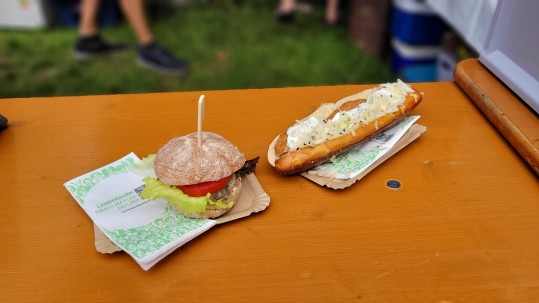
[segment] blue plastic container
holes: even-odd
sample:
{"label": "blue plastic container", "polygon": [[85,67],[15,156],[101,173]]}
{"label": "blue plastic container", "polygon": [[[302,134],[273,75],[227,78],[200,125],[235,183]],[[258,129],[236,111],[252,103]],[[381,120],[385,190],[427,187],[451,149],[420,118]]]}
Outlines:
{"label": "blue plastic container", "polygon": [[432,63],[425,63],[411,66],[403,69],[399,75],[399,78],[406,82],[435,82],[437,79],[436,74],[437,76],[437,68],[436,64]]}
{"label": "blue plastic container", "polygon": [[435,64],[437,56],[440,50],[440,48],[436,46],[413,45],[401,42],[398,38],[393,38],[391,42],[392,48],[391,64],[392,70],[396,73],[401,73],[404,69],[409,67],[427,64]]}
{"label": "blue plastic container", "polygon": [[424,0],[393,0],[394,7],[392,14],[392,20],[390,32],[393,37],[397,37],[399,40],[409,44],[426,45],[437,45],[441,42],[442,36],[447,27],[443,20],[437,16],[425,2]]}

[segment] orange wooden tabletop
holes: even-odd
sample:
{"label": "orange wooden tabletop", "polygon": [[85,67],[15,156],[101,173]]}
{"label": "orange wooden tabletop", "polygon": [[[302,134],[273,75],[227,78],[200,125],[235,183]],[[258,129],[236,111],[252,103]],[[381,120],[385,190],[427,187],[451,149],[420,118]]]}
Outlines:
{"label": "orange wooden tabletop", "polygon": [[459,62],[455,69],[455,82],[465,91],[467,95],[477,106],[489,120],[515,149],[534,171],[539,175],[539,115],[521,99],[504,85],[503,83],[476,59],[468,59]]}
{"label": "orange wooden tabletop", "polygon": [[[266,160],[267,147],[275,136],[296,120],[310,113],[322,102],[333,101],[370,86],[356,85],[273,89],[16,99],[0,99],[0,112],[10,120],[10,126],[0,134],[0,214],[0,255],[3,264],[0,268],[0,302],[110,302],[127,301],[162,302],[172,301],[239,302],[338,302],[345,301],[422,302],[534,302],[539,296],[539,183],[534,173],[460,89],[455,83],[415,83],[414,88],[424,92],[424,100],[413,112],[421,116],[419,123],[427,127],[426,133],[350,188],[339,191],[323,188],[299,176],[283,177],[276,174]],[[183,246],[146,272],[123,252],[103,256],[94,249],[93,223],[63,186],[64,182],[114,161],[132,151],[141,156],[154,152],[172,137],[196,131],[197,100],[202,92],[206,95],[204,129],[219,133],[237,145],[247,157],[262,156],[255,174],[272,201],[266,211],[217,226]],[[403,184],[399,190],[390,190],[385,183],[393,178]]]}

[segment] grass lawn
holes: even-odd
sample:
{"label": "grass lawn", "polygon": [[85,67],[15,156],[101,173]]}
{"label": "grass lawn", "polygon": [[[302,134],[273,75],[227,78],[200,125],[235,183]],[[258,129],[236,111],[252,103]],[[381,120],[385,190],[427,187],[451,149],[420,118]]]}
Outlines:
{"label": "grass lawn", "polygon": [[193,6],[155,10],[151,18],[152,27],[158,40],[173,52],[190,61],[191,71],[185,78],[158,75],[135,65],[135,40],[129,27],[123,22],[116,26],[102,28],[102,35],[109,40],[127,41],[133,45],[133,50],[116,56],[85,62],[74,61],[72,52],[77,29],[57,26],[39,30],[22,30],[0,29],[0,98],[17,97],[78,95],[231,89],[345,84],[358,83],[377,83],[395,80],[395,76],[391,73],[388,62],[365,54],[349,40],[345,27],[329,27],[323,21],[323,7],[315,5],[313,12],[300,15],[294,24],[280,24],[271,18],[275,3],[258,4],[254,1],[221,1],[216,4],[201,4],[197,0]]}

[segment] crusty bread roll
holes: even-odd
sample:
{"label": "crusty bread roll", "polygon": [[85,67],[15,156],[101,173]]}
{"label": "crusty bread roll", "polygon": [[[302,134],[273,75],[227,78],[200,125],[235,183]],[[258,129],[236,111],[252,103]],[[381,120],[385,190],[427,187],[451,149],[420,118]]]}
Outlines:
{"label": "crusty bread roll", "polygon": [[240,169],[244,164],[246,160],[244,156],[238,148],[230,142],[219,135],[211,132],[202,132],[201,139],[201,146],[198,148],[198,140],[197,133],[195,132],[182,137],[176,137],[172,139],[157,152],[154,162],[154,167],[157,177],[166,184],[175,185],[186,185],[219,180],[230,175]]}
{"label": "crusty bread roll", "polygon": [[275,138],[268,149],[268,160],[275,168],[278,173],[285,175],[301,173],[329,160],[333,157],[344,152],[382,132],[399,122],[413,109],[419,104],[423,95],[398,79],[397,82],[384,84],[344,98],[334,103],[323,103],[315,112],[294,124]]}
{"label": "crusty bread roll", "polygon": [[175,204],[172,204],[178,212],[187,217],[196,218],[216,218],[229,211],[238,199],[241,189],[241,176],[236,172],[244,166],[246,159],[237,147],[220,135],[209,132],[201,132],[201,146],[198,146],[198,133],[192,133],[182,137],[176,137],[172,139],[157,152],[154,161],[155,175],[164,183],[175,186],[190,185],[211,181],[216,181],[232,175],[228,184],[220,192],[226,193],[216,198],[210,197],[212,201],[219,200],[221,205],[207,203],[204,211],[187,213]]}

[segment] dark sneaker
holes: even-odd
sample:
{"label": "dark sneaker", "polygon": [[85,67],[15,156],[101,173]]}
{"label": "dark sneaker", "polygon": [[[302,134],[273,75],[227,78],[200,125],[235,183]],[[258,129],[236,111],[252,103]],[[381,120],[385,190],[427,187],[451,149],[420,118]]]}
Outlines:
{"label": "dark sneaker", "polygon": [[167,75],[184,75],[187,71],[189,67],[188,62],[178,58],[171,54],[163,47],[157,43],[155,42],[138,47],[138,56],[137,60],[138,64],[159,73]]}
{"label": "dark sneaker", "polygon": [[274,18],[278,21],[284,23],[290,23],[295,21],[296,16],[296,12],[293,10],[291,11],[286,12],[282,11],[275,11],[274,14]]}
{"label": "dark sneaker", "polygon": [[103,40],[98,34],[94,36],[86,37],[79,37],[76,42],[75,47],[75,58],[80,60],[84,60],[91,59],[96,57],[109,55],[118,53],[127,49],[127,44],[121,43],[108,43]]}

